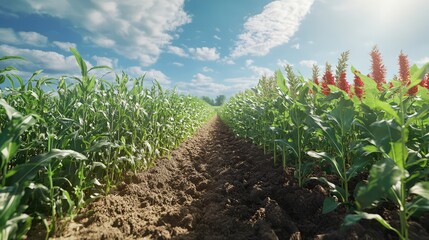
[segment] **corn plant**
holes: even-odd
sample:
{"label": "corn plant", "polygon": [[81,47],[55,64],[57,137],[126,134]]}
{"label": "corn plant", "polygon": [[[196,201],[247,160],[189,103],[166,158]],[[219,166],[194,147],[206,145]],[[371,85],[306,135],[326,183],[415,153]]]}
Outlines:
{"label": "corn plant", "polygon": [[[61,218],[73,215],[87,202],[103,193],[107,193],[119,181],[123,178],[125,171],[135,171],[149,168],[157,158],[168,153],[170,149],[178,145],[214,114],[213,109],[197,98],[178,94],[174,91],[165,90],[156,82],[149,87],[144,87],[144,77],[132,79],[124,72],[120,75],[115,74],[115,81],[108,81],[90,74],[96,69],[111,71],[107,66],[96,66],[89,69],[85,61],[75,49],[71,49],[81,72],[80,77],[61,76],[58,80],[41,76],[42,70],[37,71],[26,81],[12,71],[16,68],[8,67],[0,70],[0,84],[10,83],[0,93],[1,100],[0,119],[2,160],[0,176],[2,201],[6,202],[2,211],[1,229],[5,229],[4,238],[14,238],[24,235],[32,219],[39,220],[45,223],[48,237],[62,227],[57,223]],[[12,59],[22,59],[17,57],[2,57],[0,61]]]}
{"label": "corn plant", "polygon": [[328,185],[332,188],[332,192],[341,201],[337,202],[333,197],[325,199],[322,213],[329,212],[333,210],[341,203],[349,204],[351,194],[349,188],[349,180],[353,177],[365,167],[367,161],[357,161],[353,147],[356,143],[353,142],[355,132],[353,131],[355,123],[355,118],[357,114],[353,101],[349,99],[347,95],[342,92],[338,92],[337,96],[339,101],[335,103],[334,108],[324,113],[324,119],[317,115],[312,115],[312,123],[315,129],[319,129],[324,137],[325,141],[331,150],[330,152],[321,152],[309,151],[308,154],[313,157],[322,159],[328,162],[337,176],[339,177],[341,186],[337,186],[323,177],[317,178]]}
{"label": "corn plant", "polygon": [[[353,215],[348,215],[345,220],[345,225],[349,225],[361,219],[375,219],[385,227],[397,233],[401,239],[408,239],[408,219],[415,213],[429,208],[429,182],[424,179],[415,168],[417,166],[427,166],[427,156],[422,156],[417,154],[408,147],[409,133],[413,125],[420,123],[429,116],[429,103],[424,103],[416,111],[411,104],[418,100],[411,96],[406,96],[408,91],[419,83],[427,71],[429,64],[427,64],[421,68],[415,68],[411,73],[411,82],[408,86],[404,86],[397,82],[393,84],[397,86],[392,91],[396,93],[392,96],[390,104],[377,99],[376,92],[372,79],[358,73],[363,81],[369,87],[366,86],[367,100],[363,102],[372,109],[382,109],[385,113],[387,118],[373,123],[368,128],[368,145],[364,148],[368,153],[377,152],[381,153],[383,158],[372,166],[367,185],[360,187],[357,192],[356,200],[356,204],[359,210]],[[399,209],[400,229],[396,229],[379,215],[366,213],[361,211],[380,201],[382,199],[388,199],[397,205]],[[406,200],[412,196],[411,202]]]}
{"label": "corn plant", "polygon": [[[288,84],[280,71],[276,72],[278,90],[271,90],[272,99],[261,97],[269,95],[258,85],[251,91],[246,91],[235,96],[224,106],[221,116],[238,135],[252,139],[255,143],[265,146],[273,146],[274,159],[277,160],[277,146],[281,149],[284,163],[289,154],[296,160],[295,173],[298,178],[298,184],[302,185],[305,178],[302,163],[308,163],[310,167],[317,167],[329,174],[335,174],[339,179],[339,186],[321,176],[313,177],[325,183],[331,189],[331,196],[325,199],[322,209],[322,213],[333,211],[341,204],[345,204],[349,214],[345,219],[344,225],[350,225],[362,219],[375,219],[387,228],[397,233],[401,239],[409,239],[408,219],[413,216],[418,216],[429,209],[428,159],[429,155],[429,73],[429,63],[420,68],[415,65],[409,67],[406,55],[401,52],[399,59],[400,70],[397,78],[387,83],[385,78],[386,70],[382,62],[380,53],[376,47],[371,51],[372,73],[367,76],[351,68],[351,72],[355,75],[353,86],[346,81],[348,52],[343,53],[339,59],[335,78],[331,71],[331,65],[326,64],[325,72],[319,84],[318,68],[314,66],[312,80],[301,84],[289,65],[286,69]],[[369,208],[388,200],[399,208],[400,227],[396,229],[379,215],[364,212]],[[367,182],[359,183],[354,190],[350,189],[349,182],[359,173],[369,174]],[[309,160],[303,152],[314,158]],[[265,104],[272,101],[276,104]]]}
{"label": "corn plant", "polygon": [[287,118],[283,120],[284,124],[282,130],[284,132],[283,139],[277,139],[276,142],[280,143],[283,147],[292,153],[296,160],[295,169],[295,176],[298,180],[298,186],[302,187],[304,183],[311,171],[312,162],[308,161],[304,162],[304,158],[306,150],[306,144],[309,140],[311,130],[309,128],[307,124],[309,113],[309,108],[307,104],[309,87],[305,83],[303,77],[299,78],[293,74],[292,67],[288,65],[286,69],[290,85],[288,89],[286,82],[281,72],[279,70],[276,74],[277,84],[281,92],[282,102],[285,112],[287,112]]}

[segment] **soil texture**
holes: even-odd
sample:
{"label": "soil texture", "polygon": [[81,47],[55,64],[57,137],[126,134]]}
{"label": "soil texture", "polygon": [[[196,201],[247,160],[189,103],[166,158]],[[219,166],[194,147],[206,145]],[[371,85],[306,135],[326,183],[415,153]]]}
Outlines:
{"label": "soil texture", "polygon": [[[345,208],[340,208],[328,214],[321,214],[323,202],[328,193],[327,187],[315,180],[308,181],[304,188],[298,188],[293,176],[293,169],[284,169],[280,166],[273,166],[273,156],[264,153],[261,149],[244,140],[237,138],[219,118],[215,117],[204,126],[197,133],[171,152],[171,157],[159,159],[151,169],[135,174],[129,174],[124,182],[108,195],[88,205],[66,228],[59,239],[205,239],[209,240],[236,239],[397,239],[396,235],[381,227],[379,223],[372,221],[363,221],[343,231],[341,225],[346,214]],[[428,215],[409,223],[413,239],[429,239],[428,230]],[[397,224],[397,210],[386,205],[376,211],[391,220],[392,225]]]}

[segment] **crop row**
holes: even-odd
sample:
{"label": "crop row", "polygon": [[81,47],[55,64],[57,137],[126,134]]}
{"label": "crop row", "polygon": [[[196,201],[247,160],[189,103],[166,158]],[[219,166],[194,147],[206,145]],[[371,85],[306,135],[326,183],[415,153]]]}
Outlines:
{"label": "crop row", "polygon": [[[194,97],[179,95],[175,91],[163,90],[158,83],[144,87],[144,77],[132,79],[124,73],[115,76],[115,81],[107,81],[88,74],[95,69],[109,70],[107,66],[100,66],[89,69],[84,61],[76,50],[71,49],[81,70],[81,77],[39,78],[40,71],[36,72],[26,81],[14,73],[14,68],[9,66],[0,69],[0,84],[10,83],[0,93],[0,143],[1,161],[0,184],[0,239],[14,239],[23,237],[31,226],[33,218],[44,222],[48,234],[53,234],[60,226],[58,219],[75,214],[87,201],[107,192],[130,171],[145,169],[154,164],[154,159],[167,155],[169,151],[190,135],[213,114],[213,110],[201,100]],[[18,57],[0,57],[0,63],[23,60]]]}
{"label": "crop row", "polygon": [[[317,66],[313,66],[313,77],[309,80],[295,74],[291,66],[285,66],[286,78],[280,70],[272,77],[263,77],[256,87],[236,95],[226,104],[221,114],[222,119],[240,136],[251,139],[255,143],[274,154],[275,163],[281,161],[284,167],[291,165],[295,170],[294,174],[298,185],[302,186],[308,179],[317,179],[330,189],[330,196],[324,200],[322,212],[327,213],[334,210],[340,205],[346,208],[348,213],[344,221],[345,227],[363,219],[374,219],[403,239],[409,239],[408,222],[411,218],[420,216],[424,211],[429,209],[429,90],[427,89],[429,80],[429,63],[420,68],[415,65],[409,67],[407,56],[401,52],[399,59],[400,70],[398,76],[387,83],[385,79],[386,72],[378,49],[374,48],[371,53],[372,63],[372,72],[365,76],[351,66],[351,73],[354,77],[352,85],[346,80],[348,52],[343,53],[339,59],[334,77],[331,66],[327,63],[323,76],[319,78],[319,70]],[[384,202],[390,202],[397,206],[401,227],[394,228],[387,220],[369,209]],[[367,177],[364,182],[359,183],[354,190],[350,188],[350,180],[358,175]],[[336,182],[328,182],[325,174],[333,174],[340,180]]]}

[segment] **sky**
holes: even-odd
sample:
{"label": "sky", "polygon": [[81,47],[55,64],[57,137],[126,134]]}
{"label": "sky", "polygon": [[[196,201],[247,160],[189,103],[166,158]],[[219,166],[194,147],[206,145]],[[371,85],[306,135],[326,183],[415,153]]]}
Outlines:
{"label": "sky", "polygon": [[[376,44],[382,55],[389,79],[398,72],[397,59],[401,51],[408,55],[411,64],[421,65],[429,61],[429,0],[291,0],[131,0],[123,1],[71,0],[24,0],[16,1],[0,0],[0,56],[12,55],[24,57],[27,61],[12,62],[22,76],[27,77],[33,72],[42,69],[45,76],[77,76],[80,72],[69,48],[77,48],[89,66],[104,65],[111,67],[119,74],[123,71],[133,77],[145,75],[148,85],[154,78],[166,88],[175,88],[178,92],[199,96],[215,97],[222,94],[229,96],[254,86],[263,75],[270,76],[277,70],[283,70],[285,65],[289,64],[306,78],[310,78],[312,64],[318,64],[322,72],[326,61],[335,66],[342,51],[350,51],[349,63],[364,73],[369,73],[371,65],[369,53]],[[96,74],[107,79],[113,79],[114,75],[97,70]]]}

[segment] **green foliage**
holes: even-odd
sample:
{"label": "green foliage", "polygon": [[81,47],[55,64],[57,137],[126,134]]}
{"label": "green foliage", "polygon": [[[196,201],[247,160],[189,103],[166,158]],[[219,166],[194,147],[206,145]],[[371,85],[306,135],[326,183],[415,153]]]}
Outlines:
{"label": "green foliage", "polygon": [[[313,68],[313,79],[307,81],[293,73],[291,65],[286,67],[286,79],[281,71],[276,71],[274,77],[269,78],[275,85],[274,89],[266,87],[267,78],[261,79],[256,87],[233,96],[221,111],[221,116],[237,135],[248,138],[274,155],[274,163],[281,156],[284,168],[288,164],[294,168],[298,186],[302,186],[305,181],[310,178],[316,179],[329,188],[330,194],[323,203],[322,212],[327,213],[334,210],[340,205],[344,204],[349,214],[345,218],[344,225],[348,226],[362,219],[374,219],[385,227],[397,233],[401,239],[408,239],[408,221],[412,216],[421,214],[429,209],[429,148],[429,90],[419,86],[417,96],[411,96],[406,93],[410,88],[418,84],[429,70],[429,63],[420,68],[415,65],[410,68],[411,81],[407,86],[396,80],[391,81],[392,87],[388,89],[378,88],[376,81],[351,67],[352,74],[356,74],[363,82],[363,98],[359,99],[351,93],[345,92],[333,85],[329,86],[330,92],[328,96],[323,95],[319,86],[313,82],[318,76],[318,68]],[[399,208],[400,228],[396,229],[379,215],[364,212],[384,201],[390,201]],[[340,56],[336,71],[337,77],[347,69],[348,51]],[[357,174],[369,174],[367,181],[359,183],[354,191],[350,187],[350,182]],[[328,181],[324,174],[335,174],[339,180],[338,185]],[[315,168],[323,173],[316,176],[311,171]],[[327,70],[332,67],[327,63]]]}
{"label": "green foliage", "polygon": [[[1,84],[7,79],[11,85],[0,93],[0,150],[1,154],[0,191],[1,204],[0,209],[0,239],[14,239],[23,237],[31,225],[31,219],[42,219],[46,226],[48,234],[53,234],[59,227],[58,220],[77,211],[88,201],[108,192],[119,181],[123,178],[125,172],[146,169],[153,165],[156,158],[169,154],[169,150],[177,146],[195,131],[214,114],[213,109],[200,99],[179,94],[174,91],[164,90],[157,82],[145,87],[143,77],[132,79],[124,73],[116,75],[113,82],[98,78],[89,73],[95,69],[110,71],[110,67],[98,66],[88,69],[86,62],[75,49],[71,49],[81,72],[81,77],[62,77],[58,79],[39,77],[41,71],[37,71],[26,81],[17,75],[11,73],[12,67],[1,69]],[[0,61],[14,59],[18,57],[2,57]]]}

